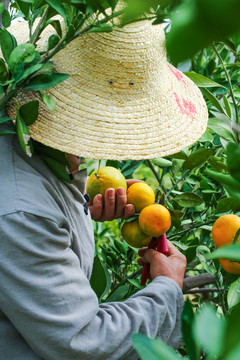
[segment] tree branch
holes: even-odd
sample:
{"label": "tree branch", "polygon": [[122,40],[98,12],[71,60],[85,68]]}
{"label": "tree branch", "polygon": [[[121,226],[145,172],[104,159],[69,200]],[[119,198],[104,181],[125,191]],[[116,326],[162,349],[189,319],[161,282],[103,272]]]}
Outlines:
{"label": "tree branch", "polygon": [[[217,282],[215,278],[215,277],[208,273],[204,273],[196,276],[190,276],[185,278],[183,284],[183,293],[189,293],[189,290],[192,289],[202,287],[206,285],[212,284],[216,284]],[[199,290],[198,291],[199,293]]]}

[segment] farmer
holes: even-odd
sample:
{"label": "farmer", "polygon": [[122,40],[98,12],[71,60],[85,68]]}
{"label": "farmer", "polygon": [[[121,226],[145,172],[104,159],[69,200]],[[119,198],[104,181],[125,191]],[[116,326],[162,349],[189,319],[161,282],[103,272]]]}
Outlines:
{"label": "farmer", "polygon": [[[120,187],[115,193],[111,188],[106,192],[105,206],[98,195],[87,214],[84,193],[87,174],[86,168],[77,172],[79,156],[97,159],[146,159],[160,157],[177,152],[196,141],[206,129],[207,113],[200,91],[192,82],[167,62],[164,45],[164,33],[161,26],[153,26],[147,21],[119,28],[109,34],[101,33],[89,34],[75,40],[57,54],[53,60],[56,71],[72,74],[67,80],[48,92],[56,100],[56,111],[52,112],[41,102],[38,120],[29,127],[32,138],[41,143],[65,153],[70,164],[69,169],[71,184],[58,179],[37,154],[30,158],[23,152],[16,135],[0,136],[1,161],[0,186],[0,338],[1,359],[9,360],[61,360],[138,359],[131,343],[131,333],[136,332],[159,338],[174,348],[181,344],[181,313],[183,304],[182,287],[186,261],[184,256],[169,242],[169,257],[152,250],[141,250],[139,264],[149,263],[152,281],[126,301],[100,304],[89,283],[94,259],[94,240],[91,218],[102,221],[120,217],[127,218],[135,214],[132,204],[126,205],[126,192]],[[26,41],[27,27],[23,22],[14,33],[19,42]],[[35,99],[37,94],[28,92],[18,96],[19,104]],[[44,47],[51,30],[47,28],[38,48]],[[9,103],[8,113],[13,116],[15,103]],[[1,129],[11,129],[10,125],[2,125]]]}

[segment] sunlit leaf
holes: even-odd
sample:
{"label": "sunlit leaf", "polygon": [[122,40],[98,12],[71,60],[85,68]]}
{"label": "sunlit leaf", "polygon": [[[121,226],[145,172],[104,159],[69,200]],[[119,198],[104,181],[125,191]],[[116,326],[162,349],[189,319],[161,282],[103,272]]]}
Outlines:
{"label": "sunlit leaf", "polygon": [[155,339],[148,338],[147,336],[141,334],[133,333],[132,336],[133,347],[135,348],[139,355],[141,359],[142,360],[179,360],[179,357],[172,348],[168,346],[159,340]]}
{"label": "sunlit leaf", "polygon": [[28,84],[25,88],[25,90],[29,90],[38,91],[47,89],[55,86],[67,79],[70,75],[66,74],[56,73],[51,72],[47,72],[40,75],[37,75],[30,80],[29,80]]}
{"label": "sunlit leaf", "polygon": [[227,296],[227,301],[229,309],[230,309],[239,304],[240,302],[240,277],[230,285],[229,290]]}
{"label": "sunlit leaf", "polygon": [[222,351],[225,328],[225,322],[223,318],[219,318],[214,309],[209,305],[204,305],[198,312],[196,317],[194,329],[195,329],[195,338],[198,343],[203,349],[210,357],[215,356],[217,357]]}
{"label": "sunlit leaf", "polygon": [[200,74],[198,74],[194,72],[184,72],[184,74],[190,78],[198,87],[221,87],[225,88],[224,86]]}

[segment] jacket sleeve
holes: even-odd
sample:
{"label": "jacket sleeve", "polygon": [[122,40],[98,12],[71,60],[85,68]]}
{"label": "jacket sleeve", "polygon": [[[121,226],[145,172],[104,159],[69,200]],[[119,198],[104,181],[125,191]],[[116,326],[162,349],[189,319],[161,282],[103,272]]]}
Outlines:
{"label": "jacket sleeve", "polygon": [[173,280],[163,277],[158,277],[144,289],[139,291],[125,302],[119,302],[98,304],[98,300],[80,266],[79,259],[70,247],[70,237],[68,231],[53,220],[22,212],[18,212],[0,217],[0,272],[1,276],[0,301],[2,310],[36,354],[46,360],[64,360],[68,359],[101,360],[137,359],[137,356],[131,345],[131,332],[139,332],[152,337],[159,337],[166,343],[176,348],[179,344],[180,336],[180,318],[183,302],[183,297],[180,288]]}

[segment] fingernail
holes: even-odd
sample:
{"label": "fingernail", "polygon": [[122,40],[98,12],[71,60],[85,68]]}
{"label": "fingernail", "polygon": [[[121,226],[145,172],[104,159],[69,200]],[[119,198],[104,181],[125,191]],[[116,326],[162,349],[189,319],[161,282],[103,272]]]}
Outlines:
{"label": "fingernail", "polygon": [[128,211],[131,213],[132,213],[136,212],[134,210],[134,206],[131,204],[127,204],[126,206],[128,207]]}
{"label": "fingernail", "polygon": [[102,202],[102,196],[103,195],[100,194],[96,195],[97,201]]}
{"label": "fingernail", "polygon": [[108,189],[108,196],[110,197],[114,197],[115,194],[115,190],[113,189]]}
{"label": "fingernail", "polygon": [[117,189],[117,192],[119,196],[124,196],[125,194],[125,189],[121,187]]}

